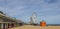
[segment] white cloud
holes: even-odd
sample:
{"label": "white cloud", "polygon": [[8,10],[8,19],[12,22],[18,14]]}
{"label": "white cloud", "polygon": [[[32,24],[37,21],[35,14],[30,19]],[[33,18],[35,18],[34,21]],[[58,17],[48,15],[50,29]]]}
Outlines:
{"label": "white cloud", "polygon": [[38,19],[38,23],[43,20],[44,20],[48,23],[46,24],[60,24],[60,15],[56,15],[52,16],[39,16]]}
{"label": "white cloud", "polygon": [[17,7],[12,9],[8,8],[1,8],[0,6],[1,11],[5,12],[6,13],[11,16],[19,15],[25,12],[23,11],[25,10],[20,10],[25,8],[21,6],[17,6]]}
{"label": "white cloud", "polygon": [[[53,3],[47,3],[52,1],[48,1],[47,2],[45,0],[8,0],[6,2],[8,2],[4,6],[2,6],[0,8],[3,12],[6,12],[8,15],[15,17],[16,16],[17,19],[17,16],[20,16],[20,17],[18,17],[19,18],[21,17],[21,18],[26,19],[27,21],[28,15],[32,14],[33,11],[38,12],[38,17],[40,17],[39,19],[41,19],[42,20],[43,19],[43,20],[45,19],[48,20],[50,22],[52,20],[53,23],[53,20],[57,20],[58,19],[59,20],[60,18],[59,17],[60,17],[60,15],[59,15],[56,12],[58,12],[59,13],[60,10],[60,0],[57,1]],[[46,16],[48,16],[47,19],[46,19]],[[43,16],[43,18],[40,15],[42,15]],[[3,1],[3,0],[0,0],[0,1]],[[36,9],[36,10],[33,10],[33,9]],[[55,16],[56,13],[57,15]],[[51,14],[53,15],[51,16]],[[25,17],[24,15],[26,15]],[[55,12],[55,11],[57,11]],[[45,16],[45,15],[47,15]],[[3,4],[2,4],[3,5]],[[53,14],[52,13],[53,13]],[[22,17],[21,16],[22,16]]]}
{"label": "white cloud", "polygon": [[5,0],[0,0],[0,2],[3,2]]}

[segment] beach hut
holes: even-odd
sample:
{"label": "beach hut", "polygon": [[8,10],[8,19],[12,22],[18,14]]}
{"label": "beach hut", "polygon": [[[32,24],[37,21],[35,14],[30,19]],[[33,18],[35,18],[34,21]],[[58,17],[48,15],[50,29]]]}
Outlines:
{"label": "beach hut", "polygon": [[46,25],[46,23],[43,19],[40,23],[40,26],[45,27]]}

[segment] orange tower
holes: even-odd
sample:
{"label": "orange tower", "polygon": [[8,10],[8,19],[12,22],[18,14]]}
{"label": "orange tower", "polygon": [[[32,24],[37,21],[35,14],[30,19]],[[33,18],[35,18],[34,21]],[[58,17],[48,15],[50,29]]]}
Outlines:
{"label": "orange tower", "polygon": [[45,27],[46,26],[46,22],[44,20],[40,22],[40,26]]}

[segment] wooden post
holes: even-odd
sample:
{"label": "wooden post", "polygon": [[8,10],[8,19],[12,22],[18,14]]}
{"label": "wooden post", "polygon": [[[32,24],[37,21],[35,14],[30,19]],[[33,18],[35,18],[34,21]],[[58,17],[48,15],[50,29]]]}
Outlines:
{"label": "wooden post", "polygon": [[22,26],[24,24],[20,23],[19,22],[19,26]]}
{"label": "wooden post", "polygon": [[9,24],[11,23],[8,23],[8,27],[9,29],[11,25]]}
{"label": "wooden post", "polygon": [[1,23],[1,29],[3,29],[3,23]]}
{"label": "wooden post", "polygon": [[3,29],[6,29],[5,24],[4,22],[3,25]]}
{"label": "wooden post", "polygon": [[1,29],[1,22],[0,24],[0,29]]}
{"label": "wooden post", "polygon": [[8,29],[8,23],[6,23],[6,29]]}
{"label": "wooden post", "polygon": [[11,23],[11,28],[13,28],[15,26],[14,23]]}

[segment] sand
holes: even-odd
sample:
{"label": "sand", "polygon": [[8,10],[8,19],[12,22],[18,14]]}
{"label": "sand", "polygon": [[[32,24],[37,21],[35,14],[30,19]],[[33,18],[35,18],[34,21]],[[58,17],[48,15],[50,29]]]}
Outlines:
{"label": "sand", "polygon": [[44,27],[38,26],[29,25],[25,25],[23,26],[16,27],[14,28],[10,28],[13,29],[60,29],[60,26],[48,26]]}

